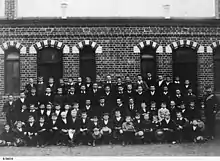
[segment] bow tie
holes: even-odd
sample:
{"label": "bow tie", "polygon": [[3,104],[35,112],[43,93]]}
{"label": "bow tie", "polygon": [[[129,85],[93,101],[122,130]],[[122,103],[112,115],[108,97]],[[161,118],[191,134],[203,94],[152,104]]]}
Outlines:
{"label": "bow tie", "polygon": [[50,96],[52,94],[46,94],[46,96]]}

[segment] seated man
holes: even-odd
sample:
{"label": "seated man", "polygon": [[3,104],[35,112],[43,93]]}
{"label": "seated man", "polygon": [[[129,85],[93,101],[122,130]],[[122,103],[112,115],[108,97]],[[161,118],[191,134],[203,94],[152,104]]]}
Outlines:
{"label": "seated man", "polygon": [[7,123],[4,127],[4,131],[1,133],[0,138],[0,146],[13,146],[15,145],[14,140],[15,142],[14,134],[10,128],[10,127]]}
{"label": "seated man", "polygon": [[170,114],[168,113],[165,114],[165,119],[161,121],[160,129],[162,129],[164,133],[165,137],[163,141],[168,142],[172,142],[174,145],[176,142],[176,125],[172,119],[171,121]]}

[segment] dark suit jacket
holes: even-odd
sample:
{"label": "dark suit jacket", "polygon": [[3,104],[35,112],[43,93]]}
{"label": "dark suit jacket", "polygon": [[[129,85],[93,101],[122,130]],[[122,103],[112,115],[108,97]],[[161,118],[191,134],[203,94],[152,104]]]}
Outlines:
{"label": "dark suit jacket", "polygon": [[71,105],[76,102],[79,102],[79,99],[77,94],[76,93],[72,94],[71,95],[70,93],[66,95],[66,97],[65,102]]}
{"label": "dark suit jacket", "polygon": [[29,94],[26,99],[27,101],[27,103],[28,105],[33,104],[36,106],[38,106],[39,99],[38,98],[37,94],[33,95]]}
{"label": "dark suit jacket", "polygon": [[100,125],[101,123],[101,128],[106,127],[111,128],[109,129],[113,129],[113,122],[110,120],[109,119],[107,124],[104,123],[104,120],[101,120]]}
{"label": "dark suit jacket", "polygon": [[175,131],[176,129],[176,125],[174,121],[172,120],[168,121],[170,122],[168,123],[164,120],[162,120],[161,123],[160,128],[166,128],[171,129]]}
{"label": "dark suit jacket", "polygon": [[25,127],[25,132],[36,133],[37,133],[37,125],[35,122],[32,127],[31,125],[30,127],[30,124],[28,122]]}
{"label": "dark suit jacket", "polygon": [[31,84],[26,84],[25,89],[27,92],[27,94],[30,94],[31,93],[31,89],[33,88],[37,89],[37,85],[35,84],[32,85],[34,86],[29,85]]}
{"label": "dark suit jacket", "polygon": [[29,113],[29,111],[28,110],[24,110],[23,113],[21,109],[17,114],[16,116],[16,120],[19,121],[21,121],[25,123],[28,121]]}
{"label": "dark suit jacket", "polygon": [[124,118],[122,117],[121,116],[120,120],[117,120],[115,116],[113,119],[113,127],[114,129],[121,128],[122,128],[122,125],[124,121]]}

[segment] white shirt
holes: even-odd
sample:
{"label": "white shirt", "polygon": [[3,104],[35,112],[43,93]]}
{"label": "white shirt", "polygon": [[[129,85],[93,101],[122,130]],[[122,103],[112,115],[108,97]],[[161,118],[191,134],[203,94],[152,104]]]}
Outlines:
{"label": "white shirt", "polygon": [[90,105],[88,106],[87,104],[86,109],[89,110],[91,106]]}
{"label": "white shirt", "polygon": [[130,104],[130,109],[133,110],[134,108],[134,104]]}
{"label": "white shirt", "polygon": [[151,95],[154,95],[155,93],[155,91],[151,91]]}
{"label": "white shirt", "polygon": [[111,92],[106,92],[106,95],[109,95],[110,93]]}
{"label": "white shirt", "polygon": [[66,119],[62,119],[65,124],[67,124],[67,120]]}
{"label": "white shirt", "polygon": [[42,115],[44,112],[44,110],[39,111],[41,112]]}
{"label": "white shirt", "polygon": [[171,119],[166,120],[168,119],[165,119],[166,123],[169,124],[170,120]]}
{"label": "white shirt", "polygon": [[28,124],[32,127],[34,123],[30,123]]}
{"label": "white shirt", "polygon": [[160,87],[163,82],[163,80],[160,80],[158,83]]}
{"label": "white shirt", "polygon": [[116,117],[116,120],[119,121],[120,121],[121,117]]}
{"label": "white shirt", "polygon": [[49,116],[51,113],[51,111],[47,111],[46,114]]}
{"label": "white shirt", "polygon": [[51,93],[46,93],[46,96],[51,96]]}
{"label": "white shirt", "polygon": [[9,101],[9,105],[12,105],[13,102],[11,101]]}
{"label": "white shirt", "polygon": [[108,124],[108,120],[104,120],[104,124],[107,125]]}
{"label": "white shirt", "polygon": [[195,126],[193,126],[193,130],[196,130],[197,127]]}
{"label": "white shirt", "polygon": [[44,124],[45,123],[40,123],[41,128]]}
{"label": "white shirt", "polygon": [[21,102],[24,103],[24,98],[20,98]]}
{"label": "white shirt", "polygon": [[60,110],[56,110],[55,112],[58,117],[58,114],[59,116]]}

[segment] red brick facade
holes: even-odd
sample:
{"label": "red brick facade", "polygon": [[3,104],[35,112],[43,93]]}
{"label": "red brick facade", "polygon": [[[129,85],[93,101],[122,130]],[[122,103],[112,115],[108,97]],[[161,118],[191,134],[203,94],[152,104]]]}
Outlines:
{"label": "red brick facade", "polygon": [[197,51],[198,65],[198,71],[197,75],[198,85],[198,92],[201,96],[205,85],[209,84],[214,85],[213,58],[212,50],[217,47],[220,43],[214,44],[220,39],[219,30],[219,20],[150,20],[136,19],[131,20],[125,19],[73,19],[69,20],[2,20],[0,23],[0,42],[2,50],[0,48],[0,96],[5,96],[4,85],[4,50],[11,46],[19,47],[20,53],[20,75],[21,87],[22,89],[29,78],[37,78],[37,52],[38,48],[43,48],[49,41],[53,43],[52,47],[58,48],[62,48],[63,52],[63,76],[65,79],[72,77],[76,79],[79,75],[79,49],[88,44],[95,48],[96,56],[96,70],[103,78],[108,74],[112,75],[113,79],[120,75],[122,77],[128,74],[133,78],[140,73],[140,56],[139,49],[149,45],[156,49],[157,67],[157,74],[161,74],[165,75],[170,74],[172,77],[172,51],[177,48],[183,46],[191,48]]}

